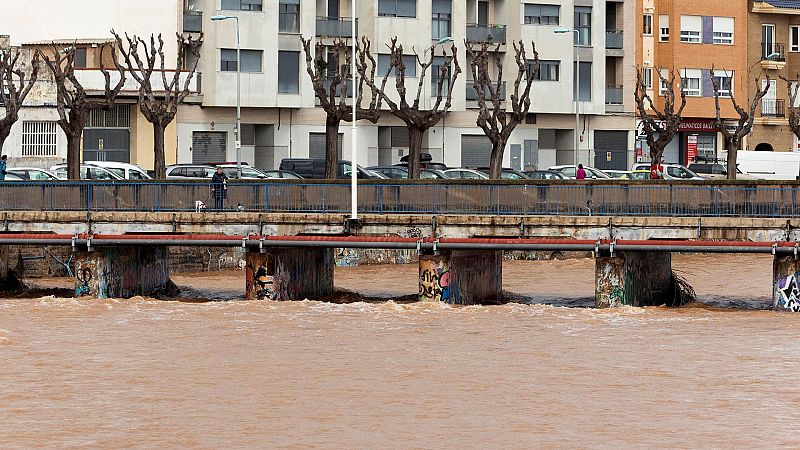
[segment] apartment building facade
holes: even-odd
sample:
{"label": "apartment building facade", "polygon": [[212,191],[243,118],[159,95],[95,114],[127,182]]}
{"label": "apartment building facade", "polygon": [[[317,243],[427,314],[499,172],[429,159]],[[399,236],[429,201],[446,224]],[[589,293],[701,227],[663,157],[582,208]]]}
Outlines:
{"label": "apartment building facade", "polygon": [[[11,0],[0,0],[0,8],[10,19],[3,22],[2,34],[7,35],[0,43],[5,50],[21,51],[28,61],[37,49],[48,51],[51,43],[75,49],[76,75],[90,96],[103,96],[104,80],[99,68],[101,47],[114,44],[109,29],[144,37],[161,33],[164,39],[164,53],[168,68],[175,64],[177,53],[176,32],[182,31],[183,2],[156,0],[127,1],[115,3],[112,7],[105,0],[83,0],[78,6],[72,2],[54,2],[46,0],[29,0],[22,2]],[[107,160],[131,162],[150,169],[153,165],[153,138],[152,127],[141,114],[138,107],[138,84],[129,77],[111,111],[92,111],[83,136],[82,160]],[[11,165],[48,167],[66,160],[66,138],[57,124],[56,91],[49,71],[43,64],[39,72],[39,79],[20,112],[20,117],[3,146],[3,153],[9,155]],[[177,124],[173,123],[166,131],[167,163],[175,163],[177,156]],[[104,58],[106,67],[113,66],[107,46]],[[195,79],[191,88],[196,91],[199,87]],[[112,68],[112,83],[118,79]]]}
{"label": "apartment building facade", "polygon": [[[506,85],[510,88],[514,74],[512,41],[536,42],[543,68],[533,88],[530,114],[511,136],[503,165],[518,168],[545,168],[552,165],[573,163],[575,118],[573,89],[576,51],[581,60],[579,161],[608,168],[626,168],[632,163],[634,118],[633,111],[633,59],[636,47],[634,37],[622,31],[636,20],[633,1],[605,0],[359,0],[356,10],[358,34],[369,37],[380,66],[387,52],[385,45],[396,35],[409,58],[446,36],[454,39],[463,73],[453,86],[453,107],[440,123],[425,134],[423,146],[432,157],[451,166],[488,166],[490,144],[475,123],[478,110],[464,45],[478,45],[485,40],[500,44],[504,53]],[[335,38],[350,39],[352,14],[350,0],[186,0],[183,23],[193,32],[203,31],[205,38],[201,61],[203,104],[182,108],[178,114],[178,162],[203,162],[236,159],[236,144],[234,136],[236,95],[236,21],[211,21],[211,15],[237,16],[242,50],[240,62],[242,118],[241,149],[242,159],[261,168],[274,168],[286,157],[321,157],[324,153],[325,113],[317,106],[299,36],[329,42]],[[362,165],[394,164],[407,152],[408,135],[402,122],[386,111],[377,124],[358,122],[358,160]],[[341,156],[349,160],[351,140],[349,124],[340,127]],[[423,107],[431,107],[435,94],[431,81],[424,82]],[[416,90],[419,68],[410,63],[405,85]],[[554,31],[563,27],[578,32],[559,34]]]}
{"label": "apartment building facade", "polygon": [[[752,76],[747,57],[749,37],[747,16],[748,0],[711,1],[707,0],[637,0],[637,33],[636,66],[644,68],[650,95],[659,109],[663,107],[665,86],[660,83],[657,70],[666,76],[671,69],[681,76],[682,88],[687,100],[679,132],[664,152],[664,159],[670,162],[689,164],[700,158],[714,159],[726,148],[723,135],[712,125],[716,115],[713,84],[709,76],[713,68],[720,87],[721,117],[730,120],[738,117],[727,94],[732,92],[740,104],[746,104],[748,97],[748,80]],[[647,161],[649,151],[642,135],[637,131],[637,157]]]}
{"label": "apartment building facade", "polygon": [[798,80],[800,68],[800,1],[756,1],[750,0],[749,5],[749,32],[748,61],[754,72],[748,80],[749,95],[752,99],[756,94],[757,89],[765,87],[769,76],[770,88],[757,107],[752,132],[747,141],[746,149],[761,151],[800,151],[797,139],[788,126],[788,106],[790,102],[787,83],[779,77],[787,78],[794,85]]}

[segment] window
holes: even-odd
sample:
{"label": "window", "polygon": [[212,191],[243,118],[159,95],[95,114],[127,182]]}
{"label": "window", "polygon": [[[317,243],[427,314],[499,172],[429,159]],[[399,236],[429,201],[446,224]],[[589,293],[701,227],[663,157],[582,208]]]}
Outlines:
{"label": "window", "polygon": [[221,10],[233,10],[256,11],[262,11],[262,0],[222,0],[221,5]]}
{"label": "window", "polygon": [[659,42],[668,42],[670,33],[669,19],[669,15],[659,15]]}
{"label": "window", "polygon": [[560,5],[524,4],[524,24],[545,25],[559,25],[560,9]]}
{"label": "window", "polygon": [[651,14],[643,14],[643,35],[648,36],[652,36],[653,32],[653,15]]}
{"label": "window", "polygon": [[286,93],[295,94],[299,93],[299,69],[300,53],[295,51],[278,51],[278,93]]}
{"label": "window", "polygon": [[[263,51],[259,50],[240,50],[241,66],[241,72],[246,73],[255,73],[262,72],[262,59]],[[233,72],[237,71],[236,50],[234,49],[220,49],[221,61],[220,70],[223,71]]]}
{"label": "window", "polygon": [[378,15],[385,17],[407,17],[412,18],[416,17],[416,0],[378,0]]}
{"label": "window", "polygon": [[280,0],[279,7],[279,33],[300,33],[300,0]]}
{"label": "window", "polygon": [[[416,77],[416,68],[417,64],[416,57],[412,55],[402,55],[402,61],[405,66],[405,77]],[[378,61],[377,74],[381,77],[385,76],[390,66],[390,55],[386,54],[378,54]],[[396,69],[393,68],[391,76],[396,76]]]}
{"label": "window", "polygon": [[580,46],[591,46],[591,7],[575,7],[575,11],[574,15],[575,23],[574,29],[578,31],[575,38],[575,45]]}
{"label": "window", "polygon": [[438,83],[440,78],[443,78],[442,91],[442,95],[445,96],[448,94],[449,90],[450,66],[447,67],[444,77],[440,77],[442,68],[445,62],[445,57],[441,56],[434,56],[432,65],[429,70],[431,71],[430,80],[431,78],[431,95],[435,97],[438,95]]}
{"label": "window", "polygon": [[713,44],[729,45],[733,45],[734,41],[734,18],[730,17],[713,17],[712,23],[713,23]]}
{"label": "window", "polygon": [[56,122],[48,121],[23,121],[22,138],[22,156],[57,156],[57,148],[56,139],[57,135],[56,128]]}
{"label": "window", "polygon": [[[540,60],[539,65],[539,71],[534,80],[541,81],[559,81],[560,61],[550,60]],[[529,62],[529,66],[533,65]]]}
{"label": "window", "polygon": [[672,90],[672,86],[670,86],[669,82],[669,78],[670,74],[668,69],[660,69],[660,73],[661,75],[659,81],[660,86],[659,91],[659,95],[664,96]]}
{"label": "window", "polygon": [[695,97],[701,97],[701,86],[702,70],[698,69],[681,69],[681,81],[682,89],[686,96]]}
{"label": "window", "polygon": [[[580,81],[580,92],[579,101],[591,101],[592,94],[591,90],[592,80],[592,62],[580,62],[580,71],[579,75]],[[573,80],[573,99],[575,95],[575,88],[576,80]],[[573,71],[576,65],[573,63]]]}
{"label": "window", "polygon": [[789,26],[789,39],[790,43],[789,52],[800,52],[800,26]]}
{"label": "window", "polygon": [[87,68],[87,48],[75,48],[75,54],[73,64],[73,68]]}
{"label": "window", "polygon": [[452,5],[451,0],[433,0],[432,7],[432,38],[436,40],[451,36],[450,26],[451,28],[451,23]]}
{"label": "window", "polygon": [[643,73],[645,88],[648,89],[652,89],[653,87],[653,68],[651,67],[645,67]]}
{"label": "window", "polygon": [[701,43],[702,16],[681,16],[681,30],[680,41],[686,43]]}
{"label": "window", "polygon": [[714,77],[714,82],[718,87],[719,97],[730,97],[733,86],[733,73],[726,72],[721,74],[717,73]]}

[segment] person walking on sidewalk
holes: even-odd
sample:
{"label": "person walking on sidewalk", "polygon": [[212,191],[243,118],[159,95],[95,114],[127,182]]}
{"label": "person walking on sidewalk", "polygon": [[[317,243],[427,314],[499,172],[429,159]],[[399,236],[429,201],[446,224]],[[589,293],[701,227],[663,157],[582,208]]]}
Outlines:
{"label": "person walking on sidewalk", "polygon": [[576,173],[576,179],[579,180],[585,180],[586,178],[586,172],[582,164],[579,164]]}
{"label": "person walking on sidewalk", "polygon": [[211,179],[212,189],[212,195],[214,199],[214,210],[221,211],[223,207],[223,202],[227,195],[227,177],[222,168],[223,167],[217,167],[215,172]]}
{"label": "person walking on sidewalk", "polygon": [[1,156],[0,157],[0,180],[5,180],[6,173],[7,167],[7,155],[3,155]]}

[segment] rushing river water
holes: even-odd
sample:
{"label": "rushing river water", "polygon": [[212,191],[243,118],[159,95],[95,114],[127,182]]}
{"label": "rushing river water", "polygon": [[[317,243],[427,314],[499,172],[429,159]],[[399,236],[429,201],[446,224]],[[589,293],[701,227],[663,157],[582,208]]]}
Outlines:
{"label": "rushing river water", "polygon": [[[754,447],[800,445],[796,426],[800,421],[800,347],[797,343],[800,315],[756,309],[770,307],[771,257],[676,256],[672,266],[693,284],[703,304],[677,308],[627,308],[604,310],[578,307],[592,304],[594,266],[591,260],[508,262],[504,268],[504,288],[518,303],[487,307],[457,307],[389,301],[340,304],[314,302],[169,302],[144,299],[118,300],[44,298],[0,300],[0,447],[68,446],[89,447],[400,447],[663,446]],[[416,265],[337,268],[336,285],[371,297],[402,298],[416,291]],[[186,298],[237,299],[243,295],[243,273],[176,275]]]}

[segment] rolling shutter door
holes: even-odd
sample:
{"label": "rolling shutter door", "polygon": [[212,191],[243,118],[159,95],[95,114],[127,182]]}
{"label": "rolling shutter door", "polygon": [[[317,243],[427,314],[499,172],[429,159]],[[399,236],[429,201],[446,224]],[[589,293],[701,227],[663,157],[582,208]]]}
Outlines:
{"label": "rolling shutter door", "polygon": [[[325,133],[309,133],[309,158],[313,158],[324,159],[326,154],[326,137]],[[337,141],[338,149],[338,159],[343,159],[342,151],[343,145],[343,134],[339,132]]]}
{"label": "rolling shutter door", "polygon": [[192,164],[207,164],[213,162],[219,162],[226,161],[226,154],[227,132],[216,132],[194,131],[192,139]]}
{"label": "rolling shutter door", "polygon": [[628,131],[595,131],[594,136],[595,140],[594,144],[595,150],[595,167],[608,170],[627,170],[628,163],[627,159],[628,135]]}
{"label": "rolling shutter door", "polygon": [[462,135],[461,140],[461,166],[467,168],[489,167],[492,146],[491,141],[484,135]]}

